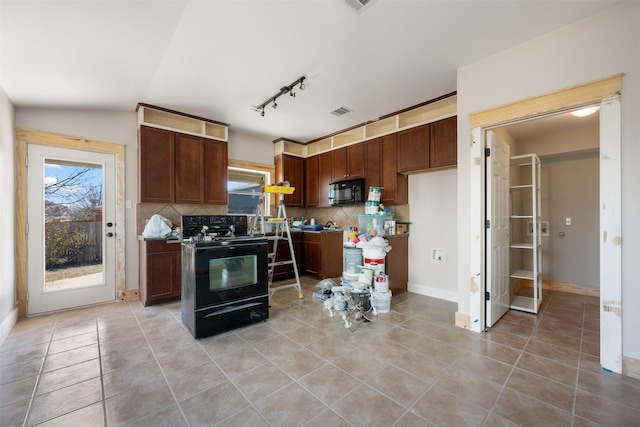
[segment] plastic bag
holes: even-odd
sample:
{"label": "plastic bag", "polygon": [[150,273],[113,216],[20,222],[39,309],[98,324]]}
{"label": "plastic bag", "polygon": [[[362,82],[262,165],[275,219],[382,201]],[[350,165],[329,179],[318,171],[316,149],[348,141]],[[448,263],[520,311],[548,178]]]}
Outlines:
{"label": "plastic bag", "polygon": [[146,225],[142,235],[145,238],[166,238],[170,236],[172,231],[172,222],[158,214],[154,214],[150,219]]}

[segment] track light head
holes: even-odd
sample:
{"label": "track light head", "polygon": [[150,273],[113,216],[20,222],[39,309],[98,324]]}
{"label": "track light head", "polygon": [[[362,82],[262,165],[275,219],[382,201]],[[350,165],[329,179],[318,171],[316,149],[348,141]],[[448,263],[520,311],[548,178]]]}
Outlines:
{"label": "track light head", "polygon": [[261,115],[263,118],[265,114],[264,107],[264,106],[262,108]]}
{"label": "track light head", "polygon": [[296,97],[296,93],[292,91],[290,92],[289,93],[291,97]]}
{"label": "track light head", "polygon": [[300,90],[304,90],[305,88],[305,84],[302,82],[301,81],[299,88]]}
{"label": "track light head", "polygon": [[277,108],[277,104],[274,99],[272,107],[275,109]]}

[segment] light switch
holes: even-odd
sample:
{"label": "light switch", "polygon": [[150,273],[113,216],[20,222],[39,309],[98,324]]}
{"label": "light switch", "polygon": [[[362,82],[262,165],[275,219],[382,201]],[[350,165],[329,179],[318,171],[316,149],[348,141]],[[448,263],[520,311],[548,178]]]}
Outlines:
{"label": "light switch", "polygon": [[132,208],[132,204],[131,200],[127,200],[126,199],[125,204],[126,209],[130,209]]}
{"label": "light switch", "polygon": [[566,218],[565,220],[565,224],[568,226],[570,226],[572,222],[572,219],[570,218]]}

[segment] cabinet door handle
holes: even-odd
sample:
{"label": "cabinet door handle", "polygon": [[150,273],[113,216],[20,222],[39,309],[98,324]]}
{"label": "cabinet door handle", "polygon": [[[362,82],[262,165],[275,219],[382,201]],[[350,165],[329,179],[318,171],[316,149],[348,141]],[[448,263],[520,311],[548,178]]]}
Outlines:
{"label": "cabinet door handle", "polygon": [[111,232],[107,232],[106,235],[108,237],[113,237],[114,235],[115,234]]}

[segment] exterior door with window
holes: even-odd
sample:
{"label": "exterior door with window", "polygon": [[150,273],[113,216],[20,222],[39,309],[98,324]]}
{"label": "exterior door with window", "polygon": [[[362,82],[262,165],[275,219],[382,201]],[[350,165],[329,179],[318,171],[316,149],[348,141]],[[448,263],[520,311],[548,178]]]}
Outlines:
{"label": "exterior door with window", "polygon": [[28,277],[27,296],[27,315],[33,315],[115,300],[115,155],[41,145],[27,144],[28,163],[27,178],[27,273]]}

